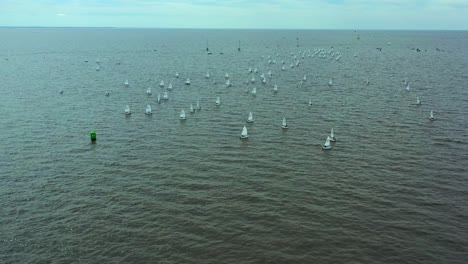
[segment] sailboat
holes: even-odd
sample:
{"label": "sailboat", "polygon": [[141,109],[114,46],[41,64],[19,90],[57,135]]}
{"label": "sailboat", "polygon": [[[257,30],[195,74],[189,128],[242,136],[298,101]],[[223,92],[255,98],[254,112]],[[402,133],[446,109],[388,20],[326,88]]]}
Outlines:
{"label": "sailboat", "polygon": [[251,94],[254,96],[256,96],[256,88],[255,86],[252,90]]}
{"label": "sailboat", "polygon": [[308,105],[311,106],[312,106],[311,96],[310,98],[309,96],[309,100]]}
{"label": "sailboat", "polygon": [[146,93],[147,95],[151,95],[152,94],[151,89],[152,88],[148,87]]}
{"label": "sailboat", "polygon": [[334,131],[333,128],[331,128],[331,132],[329,137],[330,139],[330,141],[335,142],[336,142],[336,139],[334,135]]}
{"label": "sailboat", "polygon": [[273,90],[274,93],[277,93],[278,91],[278,86],[276,85],[274,85]]}
{"label": "sailboat", "polygon": [[189,112],[192,113],[196,112],[195,111],[193,107],[193,104],[191,103]]}
{"label": "sailboat", "polygon": [[228,79],[225,84],[226,84],[227,87],[231,87],[231,83],[229,79]]}
{"label": "sailboat", "polygon": [[416,99],[416,105],[421,105],[422,104],[418,96]]}
{"label": "sailboat", "polygon": [[251,67],[249,67],[248,70],[251,74],[252,72],[253,71]]}
{"label": "sailboat", "polygon": [[163,80],[161,80],[159,84],[159,85],[162,89],[165,85]]}
{"label": "sailboat", "polygon": [[206,79],[210,78],[210,73],[208,71],[205,76],[205,78],[208,78]]}
{"label": "sailboat", "polygon": [[282,71],[286,71],[286,67],[283,65],[281,69]]}
{"label": "sailboat", "polygon": [[151,115],[152,113],[151,105],[149,103],[146,108],[145,114],[147,115]]}
{"label": "sailboat", "polygon": [[305,81],[307,80],[307,77],[305,73],[302,80]]}
{"label": "sailboat", "polygon": [[191,84],[190,79],[191,78],[187,78],[185,82],[185,85],[190,85]]}
{"label": "sailboat", "polygon": [[254,73],[258,73],[258,68],[256,66],[254,69]]}
{"label": "sailboat", "polygon": [[211,55],[212,53],[213,52],[209,51],[208,45],[208,41],[207,39],[206,46],[207,55]]}
{"label": "sailboat", "polygon": [[263,78],[262,81],[263,84],[267,84],[265,83],[267,82],[265,78]]}
{"label": "sailboat", "polygon": [[129,85],[129,84],[128,80],[125,80],[124,84],[127,88]]}
{"label": "sailboat", "polygon": [[226,71],[225,76],[226,77],[224,78],[229,79],[229,75]]}
{"label": "sailboat", "polygon": [[177,71],[175,74],[175,78],[179,78],[179,73]]}
{"label": "sailboat", "polygon": [[253,123],[254,121],[253,115],[252,112],[249,112],[249,117],[248,115],[247,123]]}
{"label": "sailboat", "polygon": [[163,96],[163,100],[168,100],[168,93],[166,92],[164,92]]}
{"label": "sailboat", "polygon": [[180,120],[186,120],[186,117],[185,110],[182,109],[180,113]]}
{"label": "sailboat", "polygon": [[240,138],[243,139],[247,139],[248,137],[247,127],[245,125],[242,130]]}
{"label": "sailboat", "polygon": [[125,107],[124,114],[127,115],[131,115],[130,107],[128,105]]}
{"label": "sailboat", "polygon": [[328,84],[330,86],[332,86],[333,83],[331,78],[330,77]]}
{"label": "sailboat", "polygon": [[270,69],[268,72],[269,77],[272,77],[272,71]]}
{"label": "sailboat", "polygon": [[220,97],[217,97],[215,103],[216,106],[219,106],[220,104]]}
{"label": "sailboat", "polygon": [[286,129],[288,129],[289,128],[286,122],[286,118],[284,116],[283,119],[281,128]]}
{"label": "sailboat", "polygon": [[431,110],[429,120],[434,121],[435,119],[433,114],[433,110]]}
{"label": "sailboat", "polygon": [[367,87],[370,83],[368,77],[366,80],[366,85]]}
{"label": "sailboat", "polygon": [[323,150],[330,150],[332,147],[330,143],[330,138],[328,135],[326,141],[322,147]]}
{"label": "sailboat", "polygon": [[196,106],[196,110],[199,110],[200,112],[201,108],[201,107],[198,100],[197,99]]}
{"label": "sailboat", "polygon": [[157,99],[157,103],[160,104],[161,100],[161,96],[162,95],[158,94]]}
{"label": "sailboat", "polygon": [[108,90],[106,93],[106,96],[110,96],[110,92]]}
{"label": "sailboat", "polygon": [[241,50],[240,43],[240,39],[239,42],[238,49],[237,49],[239,53]]}
{"label": "sailboat", "polygon": [[167,89],[170,90],[174,89],[173,88],[173,87],[172,83],[169,83],[169,85]]}
{"label": "sailboat", "polygon": [[250,81],[252,82],[250,83],[255,83],[255,78],[256,77],[252,76]]}
{"label": "sailboat", "polygon": [[410,86],[409,83],[407,83],[406,88],[407,92],[408,91],[410,90]]}
{"label": "sailboat", "polygon": [[100,71],[100,65],[98,63],[96,66],[96,71]]}

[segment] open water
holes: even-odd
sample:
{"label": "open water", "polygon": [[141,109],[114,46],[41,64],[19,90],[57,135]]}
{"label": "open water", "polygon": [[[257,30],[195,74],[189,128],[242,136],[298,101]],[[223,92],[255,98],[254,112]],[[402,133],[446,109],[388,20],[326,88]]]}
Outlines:
{"label": "open water", "polygon": [[[468,32],[458,31],[359,31],[107,29],[2,28],[0,37],[0,263],[468,263]],[[330,151],[320,149],[332,127],[338,140]],[[165,91],[170,82],[174,87],[167,102],[156,103],[157,94]],[[199,100],[202,110],[188,114],[190,104]],[[249,139],[243,141],[238,138],[244,125],[249,128]],[[148,103],[154,108],[151,117],[143,114]],[[247,125],[245,121],[251,110],[256,122]],[[289,130],[280,129],[283,116],[288,120]],[[187,111],[187,120],[179,121],[180,109]],[[224,86],[226,71],[230,76],[232,87]],[[97,142],[92,144],[88,135],[96,130]],[[131,106],[132,116],[122,114],[126,105]],[[266,74],[267,84],[260,83],[260,73]],[[435,122],[428,119],[430,110],[434,110]],[[258,68],[258,74],[248,72],[249,67]],[[256,98],[247,92],[257,87]],[[405,89],[404,78],[409,81],[410,91]],[[289,68],[297,60],[301,61],[299,67]],[[166,88],[159,88],[160,79],[165,81]],[[152,87],[152,96],[145,95],[148,87]],[[278,85],[278,94],[271,91],[274,84]],[[252,76],[256,76],[257,83],[247,82]],[[184,85],[186,77],[191,79],[191,86]],[[207,42],[213,55],[206,55]],[[213,105],[218,95],[222,105]],[[417,95],[423,104],[415,105]],[[326,55],[314,53],[322,48]],[[285,60],[286,71],[279,70]],[[212,78],[203,78],[208,70]],[[305,73],[308,80],[299,83]],[[122,85],[128,79],[130,87]]]}

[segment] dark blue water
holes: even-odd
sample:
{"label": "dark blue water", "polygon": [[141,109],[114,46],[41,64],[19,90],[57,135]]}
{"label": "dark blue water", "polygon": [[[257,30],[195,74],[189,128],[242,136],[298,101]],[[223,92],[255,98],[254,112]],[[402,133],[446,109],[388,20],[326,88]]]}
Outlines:
{"label": "dark blue water", "polygon": [[[365,31],[193,30],[93,29],[14,29],[0,29],[0,263],[468,263],[468,257],[468,73],[468,32]],[[338,139],[329,152],[320,149],[332,127]],[[166,91],[170,82],[174,87],[167,102],[157,103],[157,94]],[[189,106],[198,100],[203,110],[188,114]],[[242,141],[238,138],[244,125],[249,128],[249,139]],[[254,112],[255,121],[252,125],[245,122],[249,112]],[[88,136],[90,131],[96,131],[98,140],[93,144]],[[289,130],[280,129],[282,118],[287,117]],[[146,104],[152,104],[153,115],[144,115]],[[179,121],[179,111],[187,111],[187,121]],[[226,71],[230,76],[232,87],[224,86]],[[122,114],[126,105],[131,106],[132,116]],[[435,122],[428,119],[430,110],[434,110]],[[262,72],[266,75],[267,84],[260,83]],[[411,83],[409,91],[404,87],[405,78]],[[218,95],[221,99],[221,106],[213,105]],[[256,98],[247,92],[257,87]],[[248,67],[258,68],[258,73],[249,73]],[[164,89],[157,86],[162,79],[166,82]],[[184,85],[186,77],[191,79],[191,86]],[[213,55],[206,55],[207,42]],[[148,87],[152,88],[152,96],[145,95]],[[257,83],[247,82],[254,75]],[[272,93],[275,83],[280,91]],[[203,78],[208,70],[212,78]],[[416,96],[423,104],[416,106]],[[127,78],[131,86],[122,85]],[[301,84],[304,73],[308,79]],[[298,61],[299,67],[289,67]],[[281,71],[283,59],[286,70]]]}

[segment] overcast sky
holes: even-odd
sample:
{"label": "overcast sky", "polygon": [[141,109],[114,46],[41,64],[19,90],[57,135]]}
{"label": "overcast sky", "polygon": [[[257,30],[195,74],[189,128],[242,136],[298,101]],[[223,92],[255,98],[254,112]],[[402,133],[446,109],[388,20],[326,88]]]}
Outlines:
{"label": "overcast sky", "polygon": [[168,28],[274,28],[321,29],[441,29],[468,30],[468,0],[0,0],[0,26],[52,26],[81,27],[145,27]]}

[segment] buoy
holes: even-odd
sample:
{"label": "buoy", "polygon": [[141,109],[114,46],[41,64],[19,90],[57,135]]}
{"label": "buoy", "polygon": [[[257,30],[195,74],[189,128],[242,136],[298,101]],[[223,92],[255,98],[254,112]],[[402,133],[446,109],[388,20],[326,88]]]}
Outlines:
{"label": "buoy", "polygon": [[94,141],[92,142],[96,141],[96,132],[90,132],[90,135],[91,141]]}

